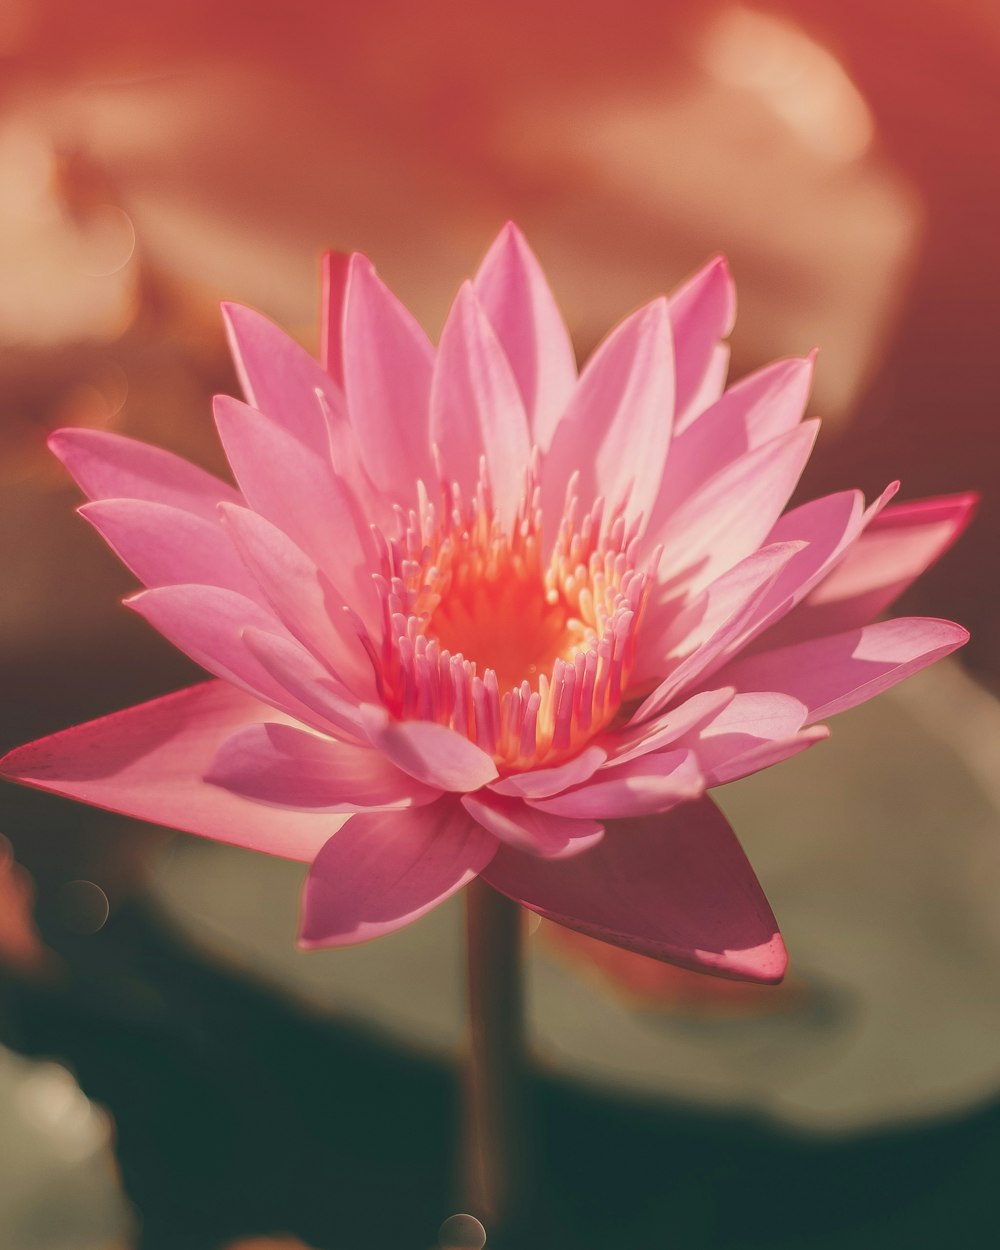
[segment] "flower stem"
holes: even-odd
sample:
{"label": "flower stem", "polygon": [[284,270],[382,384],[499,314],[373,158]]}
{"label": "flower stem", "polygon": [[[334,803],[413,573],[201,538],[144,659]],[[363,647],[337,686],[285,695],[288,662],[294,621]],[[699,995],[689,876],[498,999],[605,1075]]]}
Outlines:
{"label": "flower stem", "polygon": [[511,1221],[518,1199],[518,1184],[524,1165],[522,1077],[524,1052],[523,1031],[522,920],[519,906],[477,879],[466,888],[467,952],[470,1041],[464,1092],[462,1169],[467,1210],[478,1216],[492,1236]]}

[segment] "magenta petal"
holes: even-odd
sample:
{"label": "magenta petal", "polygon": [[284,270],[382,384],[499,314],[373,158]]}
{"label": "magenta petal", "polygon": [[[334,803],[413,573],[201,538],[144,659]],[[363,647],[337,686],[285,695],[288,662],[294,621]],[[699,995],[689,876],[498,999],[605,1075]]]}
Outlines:
{"label": "magenta petal", "polygon": [[114,498],[141,499],[188,511],[209,521],[215,521],[218,502],[242,503],[242,496],[230,485],[170,452],[106,431],[70,428],[55,431],[48,439],[48,446],[62,462],[86,495],[93,500]]}
{"label": "magenta petal", "polygon": [[779,690],[801,700],[809,710],[808,724],[858,705],[965,644],[969,632],[952,622],[928,618],[899,618],[773,650],[734,661],[715,677],[742,690]]}
{"label": "magenta petal", "polygon": [[435,481],[429,438],[429,401],[434,352],[425,334],[410,314],[377,277],[371,263],[358,254],[352,255],[344,300],[342,356],[348,411],[370,479],[402,507],[412,505],[416,480]]}
{"label": "magenta petal", "polygon": [[543,467],[543,506],[546,511],[546,525],[553,528],[562,512],[567,484],[579,472],[579,496],[587,508],[600,495],[612,510],[628,497],[630,518],[641,514],[648,519],[659,489],[670,440],[674,398],[674,358],[666,300],[659,299],[639,310],[615,329],[598,348],[585,367],[565,413],[558,426]]}
{"label": "magenta petal", "polygon": [[383,708],[368,704],[361,708],[362,721],[372,743],[400,768],[425,784],[449,791],[474,791],[496,779],[499,774],[490,756],[464,736],[449,728],[430,721],[393,722]]}
{"label": "magenta petal", "polygon": [[208,520],[194,513],[171,506],[139,499],[105,499],[83,505],[79,510],[144,585],[151,587],[182,583],[192,583],[221,586],[252,598],[259,598],[259,590],[216,517]]}
{"label": "magenta petal", "polygon": [[494,793],[513,797],[530,799],[547,797],[588,779],[607,760],[607,752],[599,745],[591,744],[570,759],[559,765],[511,774],[489,787]]}
{"label": "magenta petal", "polygon": [[477,876],[495,854],[497,841],[466,813],[459,803],[447,800],[403,812],[368,813],[352,816],[322,849],[312,865],[304,890],[300,942],[305,947],[351,945],[386,934],[421,917]]}
{"label": "magenta petal", "polygon": [[620,764],[612,760],[581,785],[545,799],[531,800],[531,805],[547,813],[581,819],[618,819],[664,812],[678,804],[699,797],[704,791],[704,781],[695,754],[686,748],[647,754]]}
{"label": "magenta petal", "polygon": [[287,724],[262,722],[237,731],[220,746],[205,780],[249,799],[291,809],[349,812],[364,809],[404,808],[428,803],[437,798],[440,792],[425,786],[399,770],[376,750],[322,737]]}
{"label": "magenta petal", "polygon": [[724,257],[719,256],[708,263],[674,293],[668,303],[677,359],[676,404],[676,428],[679,433],[699,414],[699,408],[694,401],[699,396],[703,403],[708,397],[702,383],[717,361],[719,341],[732,333],[736,310],[735,288]]}
{"label": "magenta petal", "polygon": [[321,393],[329,407],[342,407],[344,402],[342,393],[319,363],[286,333],[258,312],[235,304],[223,303],[222,309],[236,369],[248,404],[267,415],[298,441],[319,455],[327,455],[328,439],[327,424],[316,393]]}
{"label": "magenta petal", "polygon": [[488,790],[482,790],[474,795],[462,795],[461,803],[474,819],[502,842],[532,855],[558,859],[570,857],[591,847],[603,837],[604,825],[592,820],[563,817],[543,812],[515,798],[502,796]]}
{"label": "magenta petal", "polygon": [[584,854],[565,861],[538,861],[503,847],[481,876],[496,889],[547,918],[620,947],[685,967],[743,980],[773,983],[782,980],[788,959],[772,913],[751,868],[725,818],[708,798],[682,806],[669,814],[610,824],[602,841]]}
{"label": "magenta petal", "polygon": [[241,727],[276,716],[272,709],[221,681],[199,685],[64,731],[11,751],[0,764],[0,772],[11,779],[129,816],[287,858],[310,861],[339,825],[336,817],[270,809],[206,783],[203,778],[222,742]]}
{"label": "magenta petal", "polygon": [[514,223],[507,223],[491,247],[474,280],[475,292],[509,361],[527,413],[532,441],[545,453],[576,382],[576,364],[570,337],[538,262]]}
{"label": "magenta petal", "polygon": [[480,461],[483,456],[500,522],[506,528],[512,523],[524,484],[531,448],[524,406],[510,364],[469,282],[461,286],[442,332],[431,389],[431,435],[437,447],[445,480],[458,482],[466,499],[473,499],[480,476]]}

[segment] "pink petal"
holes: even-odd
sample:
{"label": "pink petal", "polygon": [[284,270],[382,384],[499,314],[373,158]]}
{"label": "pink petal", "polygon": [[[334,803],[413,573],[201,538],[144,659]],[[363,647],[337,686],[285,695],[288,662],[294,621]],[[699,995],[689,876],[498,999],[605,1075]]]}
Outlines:
{"label": "pink petal", "polygon": [[241,636],[245,647],[283,691],[287,692],[306,711],[297,718],[315,728],[367,744],[368,740],[362,725],[358,704],[343,685],[307,651],[294,640],[247,626]]}
{"label": "pink petal", "polygon": [[475,291],[512,368],[527,413],[532,442],[546,452],[575,385],[577,374],[574,352],[564,322],[537,260],[516,226],[508,222],[492,245],[474,280]]}
{"label": "pink petal", "polygon": [[223,446],[250,507],[273,523],[314,560],[317,565],[335,579],[351,606],[361,613],[376,602],[369,579],[373,561],[367,525],[343,480],[334,472],[329,460],[301,445],[274,421],[228,396],[216,397],[215,416]]}
{"label": "pink petal", "polygon": [[[646,721],[660,712],[683,689],[697,680],[704,681],[717,665],[719,659],[737,649],[741,641],[751,633],[772,588],[787,566],[801,550],[801,543],[782,543],[756,551],[715,581],[675,622],[677,641],[669,633],[663,643],[665,677],[645,699],[632,719],[637,722]],[[693,648],[679,663],[669,664],[669,653],[679,645]],[[637,667],[637,675],[649,665],[641,658],[655,653],[656,648],[646,642]],[[731,685],[735,683],[720,681],[716,685]]]}
{"label": "pink petal", "polygon": [[860,704],[959,647],[968,640],[968,631],[951,622],[929,618],[899,618],[737,659],[716,675],[716,679],[744,690],[780,691],[796,697],[810,709],[807,723],[812,723]]}
{"label": "pink petal", "polygon": [[669,305],[677,362],[676,401],[676,429],[679,434],[698,414],[699,410],[693,402],[696,396],[705,397],[703,386],[705,376],[716,364],[718,343],[732,332],[736,311],[735,289],[724,257],[720,256],[710,261],[671,296]]}
{"label": "pink petal", "polygon": [[678,705],[651,719],[640,722],[633,720],[612,734],[608,734],[603,744],[609,751],[615,764],[624,763],[674,743],[686,735],[696,736],[693,732],[716,717],[732,700],[737,692],[732,686],[719,689],[699,692]]}
{"label": "pink petal", "polygon": [[566,487],[574,473],[579,472],[579,497],[587,509],[598,496],[605,498],[612,511],[627,497],[630,518],[641,514],[648,518],[657,494],[670,441],[674,396],[674,359],[666,301],[661,298],[639,310],[617,327],[589,359],[564,416],[557,427],[543,470],[543,503],[548,527],[554,528],[562,514]]}
{"label": "pink petal", "polygon": [[501,841],[528,854],[548,858],[567,858],[588,849],[603,837],[604,826],[592,820],[567,818],[542,812],[515,798],[506,797],[487,790],[482,790],[474,795],[463,795],[460,802],[479,824]]}
{"label": "pink petal", "polygon": [[475,878],[495,854],[497,841],[477,824],[457,802],[445,800],[404,812],[368,813],[352,816],[326,844],[313,863],[304,891],[300,943],[307,948],[350,945],[386,934],[419,918]]}
{"label": "pink petal", "polygon": [[241,727],[276,715],[271,708],[221,682],[211,681],[93,721],[16,749],[0,763],[0,771],[9,778],[109,810],[252,849],[309,862],[338,827],[337,817],[276,810],[247,800],[204,782],[203,777],[222,742]]}
{"label": "pink petal", "polygon": [[607,752],[600,746],[591,744],[570,759],[559,765],[511,774],[489,787],[493,793],[519,798],[541,798],[550,796],[588,779],[607,758]]}
{"label": "pink petal", "polygon": [[49,436],[48,445],[90,499],[123,498],[147,500],[180,509],[214,522],[219,501],[242,502],[242,497],[233,487],[174,454],[120,435],[104,431],[73,428],[57,430]]}
{"label": "pink petal", "polygon": [[799,700],[789,695],[756,691],[738,694],[714,718],[679,737],[676,743],[695,751],[708,786],[722,785],[742,774],[735,765],[742,757],[774,742],[785,743],[797,735],[807,718],[808,708]]}
{"label": "pink petal", "polygon": [[343,349],[344,382],[350,419],[362,452],[363,461],[373,482],[399,505],[409,508],[415,501],[415,482],[419,478],[428,483],[435,482],[429,436],[429,401],[434,352],[424,333],[408,312],[376,276],[371,264],[357,253],[351,257],[343,313]]}
{"label": "pink petal", "polygon": [[615,945],[685,967],[738,979],[774,983],[782,979],[788,959],[772,913],[730,826],[708,798],[686,805],[669,814],[609,825],[604,839],[585,854],[560,862],[533,860],[503,847],[482,876],[496,889],[547,918]]}
{"label": "pink petal", "polygon": [[345,610],[343,596],[307,556],[282,532],[261,516],[245,508],[224,507],[222,511],[224,524],[266,602],[286,628],[360,700],[375,697],[374,671],[352,618]]}
{"label": "pink petal", "polygon": [[818,430],[818,421],[811,420],[751,451],[725,467],[672,513],[660,532],[648,531],[646,544],[662,544],[665,552],[658,568],[660,580],[686,586],[691,592],[702,588],[762,545],[788,501],[812,450]]}
{"label": "pink petal", "polygon": [[449,791],[474,791],[496,779],[498,775],[494,760],[466,737],[444,726],[428,721],[393,722],[383,708],[368,704],[361,708],[362,720],[371,742],[401,769],[425,784]]}
{"label": "pink petal", "polygon": [[978,497],[968,494],[890,506],[874,518],[837,567],[813,590],[788,622],[789,641],[810,638],[867,624],[888,608],[926,568],[943,555],[965,529],[974,514]]}
{"label": "pink petal", "polygon": [[252,598],[259,598],[259,591],[233,546],[215,518],[210,521],[194,513],[171,506],[144,500],[126,498],[101,500],[83,505],[79,510],[142,583],[149,587],[181,583],[192,583],[222,586]]}
{"label": "pink petal", "polygon": [[654,517],[650,523],[650,531],[659,530],[669,514],[717,472],[739,457],[796,427],[802,419],[811,384],[814,357],[778,361],[737,382],[673,440]]}
{"label": "pink petal", "polygon": [[362,809],[402,808],[429,803],[438,797],[440,792],[424,786],[394,767],[383,755],[373,749],[337,741],[282,723],[263,723],[241,728],[219,747],[205,780],[252,800],[290,809],[350,812]]}
{"label": "pink petal", "polygon": [[322,265],[322,318],[320,338],[322,363],[324,367],[342,390],[344,385],[344,373],[342,347],[343,341],[343,316],[350,265],[350,254],[328,250],[324,255]]}
{"label": "pink petal", "polygon": [[235,365],[248,404],[268,416],[295,439],[318,455],[326,456],[328,444],[327,424],[316,394],[321,393],[329,407],[343,407],[343,394],[319,363],[286,333],[257,311],[234,304],[224,303],[222,309]]}
{"label": "pink petal", "polygon": [[436,360],[430,397],[432,438],[439,452],[445,481],[459,483],[466,499],[474,498],[483,455],[498,515],[505,528],[513,521],[531,453],[527,421],[522,399],[508,360],[469,282],[461,286],[444,327]]}
{"label": "pink petal", "polygon": [[664,812],[679,803],[699,797],[704,791],[704,782],[694,753],[686,749],[651,753],[620,764],[612,760],[581,785],[549,798],[532,800],[531,804],[543,812],[580,819],[618,819]]}
{"label": "pink petal", "polygon": [[785,739],[775,739],[761,742],[756,746],[717,764],[707,784],[712,787],[735,781],[789,759],[830,736],[830,729],[824,725],[814,725],[803,729]]}

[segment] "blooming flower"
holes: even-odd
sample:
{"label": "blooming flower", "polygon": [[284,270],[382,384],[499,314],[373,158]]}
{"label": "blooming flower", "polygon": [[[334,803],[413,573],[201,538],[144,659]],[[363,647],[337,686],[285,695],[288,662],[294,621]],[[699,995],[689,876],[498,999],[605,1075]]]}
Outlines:
{"label": "blooming flower", "polygon": [[17,749],[2,764],[9,777],[106,807],[258,850],[309,861],[300,940],[308,946],[350,944],[393,930],[423,914],[478,875],[507,896],[566,926],[674,963],[753,980],[780,980],[787,957],[771,911],[733,833],[705,791],[785,759],[827,735],[822,719],[863,701],[965,642],[965,630],[944,620],[874,620],[959,533],[972,511],[969,496],[889,507],[894,485],[866,509],[859,492],[843,492],[783,512],[812,447],[818,423],[802,420],[813,361],[784,359],[724,390],[735,297],[723,260],[712,262],[669,299],[656,299],[614,329],[578,377],[570,341],[537,262],[515,228],[507,226],[453,304],[436,350],[361,255],[326,259],[322,366],[255,311],[229,306],[224,311],[247,403],[220,396],[214,415],[238,489],[167,453],[103,431],[61,430],[51,443],[91,501],[80,509],[147,587],[126,602],[216,679]]}

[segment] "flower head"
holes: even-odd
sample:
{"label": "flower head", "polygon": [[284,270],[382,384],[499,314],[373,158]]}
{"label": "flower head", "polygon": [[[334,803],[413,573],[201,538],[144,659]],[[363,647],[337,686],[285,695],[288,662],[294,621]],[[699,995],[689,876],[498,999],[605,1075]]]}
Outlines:
{"label": "flower head", "polygon": [[734,298],[725,263],[714,260],[674,295],[643,307],[611,332],[578,377],[569,338],[534,256],[509,225],[454,302],[436,350],[362,256],[327,258],[322,366],[256,312],[227,306],[225,315],[247,402],[219,397],[215,415],[236,488],[164,452],[102,431],[61,430],[51,444],[92,501],[80,509],[148,588],[126,602],[214,676],[214,680],[18,749],[2,765],[7,776],[136,816],[312,863],[303,901],[302,941],[308,945],[353,943],[394,929],[423,914],[479,874],[502,893],[567,926],[681,965],[757,980],[779,980],[787,959],[773,916],[732,832],[705,790],[779,762],[826,736],[823,718],[861,702],[965,642],[966,631],[944,620],[876,618],[959,533],[972,511],[969,496],[888,507],[894,486],[867,508],[858,492],[842,492],[784,512],[815,438],[816,422],[802,422],[813,360],[782,360],[724,390]]}

